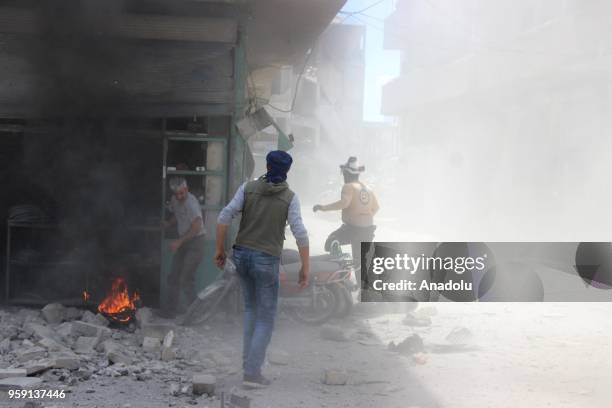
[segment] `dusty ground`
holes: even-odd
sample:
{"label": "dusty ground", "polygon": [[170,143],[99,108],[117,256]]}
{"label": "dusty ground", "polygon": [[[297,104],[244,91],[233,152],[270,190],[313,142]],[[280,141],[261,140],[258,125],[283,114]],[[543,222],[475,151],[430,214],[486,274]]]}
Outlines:
{"label": "dusty ground", "polygon": [[[141,382],[132,374],[114,377],[100,374],[89,380],[67,385],[65,381],[47,381],[45,388],[62,388],[70,391],[64,401],[45,401],[42,406],[73,407],[219,407],[219,401],[205,397],[193,397],[190,392],[176,396],[171,395],[172,383],[189,387],[192,373],[213,373],[218,379],[217,393],[235,390],[251,399],[251,407],[453,407],[577,407],[602,408],[610,406],[608,389],[612,374],[607,356],[612,355],[612,347],[609,342],[612,329],[606,322],[612,307],[607,304],[438,304],[430,327],[413,327],[403,324],[404,313],[373,313],[373,308],[361,308],[349,320],[332,322],[342,330],[349,340],[342,342],[321,339],[320,328],[302,326],[281,315],[271,349],[289,352],[288,365],[267,364],[264,371],[275,381],[269,389],[262,391],[240,390],[240,325],[237,319],[225,318],[196,330],[177,328],[177,345],[183,356],[153,372],[150,379]],[[473,334],[473,348],[447,353],[436,352],[432,346],[443,342],[452,327],[467,327]],[[388,341],[398,342],[417,332],[425,342],[424,359],[417,364],[410,354],[398,354],[387,349]],[[324,385],[320,381],[325,368],[345,369],[349,375],[349,383],[343,386]],[[220,355],[221,363],[212,368],[198,361],[211,352]],[[22,407],[25,403],[2,399],[2,406]],[[159,363],[143,358],[138,366],[153,367]]]}

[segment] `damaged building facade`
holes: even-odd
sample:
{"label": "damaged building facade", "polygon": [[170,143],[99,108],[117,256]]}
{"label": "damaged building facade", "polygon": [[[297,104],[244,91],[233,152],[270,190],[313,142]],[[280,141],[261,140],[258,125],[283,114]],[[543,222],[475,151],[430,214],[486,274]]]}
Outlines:
{"label": "damaged building facade", "polygon": [[160,229],[160,220],[167,215],[169,177],[184,176],[201,206],[207,236],[205,257],[197,273],[197,286],[203,288],[219,274],[212,263],[216,216],[230,195],[253,171],[253,161],[247,144],[234,125],[248,112],[247,80],[249,71],[268,64],[289,65],[298,63],[344,3],[340,1],[318,1],[315,6],[297,1],[234,1],[96,0],[48,1],[4,1],[0,9],[0,176],[5,187],[0,204],[3,226],[0,243],[5,250],[2,265],[2,286],[5,302],[43,305],[52,301],[68,304],[98,303],[118,276],[148,305],[157,306],[164,301],[165,283],[172,257],[168,243],[177,233]]}

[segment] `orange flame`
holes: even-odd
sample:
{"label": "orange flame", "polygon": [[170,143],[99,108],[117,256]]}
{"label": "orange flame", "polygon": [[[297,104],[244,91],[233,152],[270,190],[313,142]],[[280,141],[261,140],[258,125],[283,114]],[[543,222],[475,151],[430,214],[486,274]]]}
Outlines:
{"label": "orange flame", "polygon": [[98,311],[107,315],[114,316],[118,320],[122,322],[128,322],[131,318],[129,314],[124,316],[123,313],[136,309],[134,302],[140,299],[139,294],[135,292],[131,298],[126,283],[124,279],[120,277],[116,277],[112,283],[111,290],[98,306]]}
{"label": "orange flame", "polygon": [[90,298],[90,295],[89,294],[85,289],[82,293],[83,300],[84,302],[88,302]]}

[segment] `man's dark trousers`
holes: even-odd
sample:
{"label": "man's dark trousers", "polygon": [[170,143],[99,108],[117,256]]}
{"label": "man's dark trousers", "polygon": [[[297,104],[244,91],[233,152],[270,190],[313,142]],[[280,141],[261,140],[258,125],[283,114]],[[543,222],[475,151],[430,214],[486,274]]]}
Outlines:
{"label": "man's dark trousers", "polygon": [[192,303],[196,296],[195,277],[195,273],[204,256],[205,242],[204,236],[200,235],[186,242],[177,250],[172,259],[171,273],[167,277],[168,289],[168,294],[166,311],[175,312],[181,309],[179,306],[179,296],[182,289],[187,306]]}

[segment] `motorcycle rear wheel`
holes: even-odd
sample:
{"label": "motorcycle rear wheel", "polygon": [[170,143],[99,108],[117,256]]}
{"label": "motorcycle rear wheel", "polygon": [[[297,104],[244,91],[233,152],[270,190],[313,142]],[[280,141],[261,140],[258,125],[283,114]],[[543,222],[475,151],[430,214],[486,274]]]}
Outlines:
{"label": "motorcycle rear wheel", "polygon": [[336,299],[333,292],[328,285],[323,285],[316,288],[321,292],[317,294],[316,299],[317,304],[311,306],[306,308],[302,307],[292,307],[288,310],[292,317],[301,322],[308,325],[320,325],[330,320],[336,310]]}

